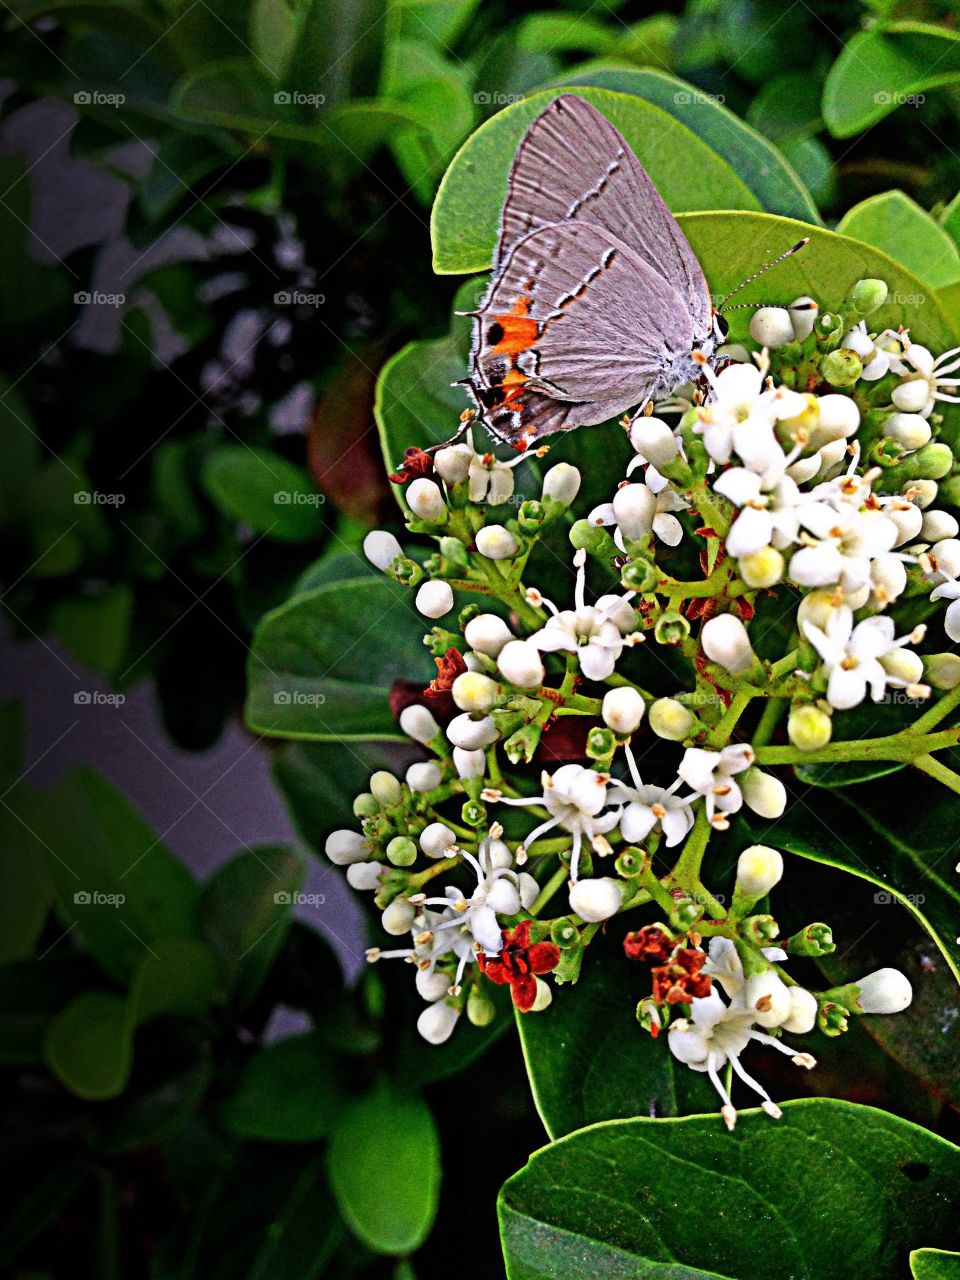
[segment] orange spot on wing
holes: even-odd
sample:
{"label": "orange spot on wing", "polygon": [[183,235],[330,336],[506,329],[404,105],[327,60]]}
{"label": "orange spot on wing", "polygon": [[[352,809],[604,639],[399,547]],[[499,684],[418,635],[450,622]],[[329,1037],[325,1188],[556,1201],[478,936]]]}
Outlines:
{"label": "orange spot on wing", "polygon": [[503,329],[503,337],[492,349],[492,354],[509,355],[516,355],[530,349],[535,343],[539,333],[538,322],[528,316],[531,300],[528,296],[522,295],[516,299],[510,312],[493,318]]}

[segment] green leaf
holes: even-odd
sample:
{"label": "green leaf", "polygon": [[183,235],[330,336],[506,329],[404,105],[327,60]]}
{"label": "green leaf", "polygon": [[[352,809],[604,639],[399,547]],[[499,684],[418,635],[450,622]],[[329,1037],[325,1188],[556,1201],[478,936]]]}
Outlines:
{"label": "green leaf", "polygon": [[77,932],[97,962],[114,978],[125,982],[151,948],[161,939],[194,935],[197,888],[188,870],[161,842],[130,802],[108,782],[92,771],[80,767],[47,792],[33,791],[14,798],[13,806],[24,825],[43,843],[47,869],[55,885],[60,914]]}
{"label": "green leaf", "polygon": [[246,1274],[246,1280],[311,1280],[324,1274],[333,1253],[345,1233],[330,1192],[322,1159],[317,1159],[306,1166],[280,1210],[271,1217],[263,1244]]}
{"label": "green leaf", "polygon": [[25,494],[29,478],[40,463],[42,447],[26,402],[7,377],[0,375],[0,447],[3,451],[4,465],[0,472],[0,527],[15,526],[23,518],[25,510]]}
{"label": "green leaf", "polygon": [[223,985],[237,1007],[241,1008],[252,999],[270,968],[290,928],[292,896],[300,887],[304,872],[304,859],[295,851],[281,847],[261,846],[237,855],[218,869],[202,887],[198,911],[203,936],[219,961]]}
{"label": "green leaf", "polygon": [[292,54],[298,34],[297,16],[294,7],[286,0],[253,0],[249,15],[251,46],[255,56],[275,78],[281,77]]}
{"label": "green leaf", "polygon": [[80,995],[50,1021],[45,1038],[45,1060],[50,1071],[65,1087],[77,1096],[88,1101],[97,1101],[115,1097],[123,1091],[129,1078],[133,1051],[133,1021],[127,1001],[105,992],[91,991]]}
{"label": "green leaf", "polygon": [[388,29],[387,44],[403,39],[427,39],[439,48],[449,50],[461,34],[479,5],[479,0],[389,0],[387,21]]}
{"label": "green leaf", "polygon": [[662,1117],[711,1106],[709,1088],[687,1068],[677,1065],[662,1036],[654,1039],[636,1022],[636,1003],[650,992],[650,966],[626,959],[622,947],[622,936],[632,926],[628,922],[606,936],[598,936],[585,952],[579,981],[559,988],[549,1009],[542,1015],[517,1015],[516,1019],[534,1100],[548,1134],[554,1139],[595,1122],[644,1115]]}
{"label": "green leaf", "polygon": [[198,1019],[205,1018],[215,989],[217,973],[216,960],[210,949],[197,939],[189,938],[159,939],[140,961],[131,988],[131,996],[137,1024],[141,1024],[164,1014],[175,1014]]}
{"label": "green leaf", "polygon": [[894,190],[871,197],[850,209],[837,226],[838,232],[873,245],[894,257],[935,290],[960,281],[960,249],[948,233],[920,206],[901,191]]}
{"label": "green leaf", "polygon": [[203,482],[208,495],[223,515],[247,525],[256,532],[278,541],[300,542],[318,538],[323,526],[321,510],[324,499],[318,492],[308,471],[289,462],[270,449],[228,444],[217,448],[207,457],[203,471]]}
{"label": "green leaf", "polygon": [[661,109],[685,126],[730,165],[755,196],[759,205],[767,211],[815,223],[821,222],[817,208],[797,174],[774,146],[715,98],[687,82],[657,70],[625,70],[600,66],[564,77],[559,83],[565,86],[592,86],[634,95]]}
{"label": "green leaf", "polygon": [[134,606],[133,591],[125,583],[105,589],[98,594],[64,598],[57,602],[52,613],[53,630],[68,652],[86,667],[103,675],[114,676],[120,671],[127,651]]}
{"label": "green leaf", "polygon": [[[511,105],[483,124],[457,152],[441,183],[431,217],[434,270],[440,274],[462,274],[485,271],[490,265],[497,236],[500,210],[507,192],[509,173],[518,144],[530,123],[557,93],[548,90]],[[585,87],[577,93],[594,104],[620,130],[652,178],[664,200],[674,212],[702,208],[756,209],[760,203],[732,167],[694,134],[666,112],[634,96]]]}
{"label": "green leaf", "polygon": [[333,1132],[328,1153],[328,1176],[342,1216],[356,1236],[375,1252],[405,1254],[417,1249],[429,1232],[437,1210],[440,1175],[440,1142],[430,1110],[421,1098],[398,1092],[388,1080],[382,1079],[374,1089],[345,1108]]}
{"label": "green leaf", "polygon": [[833,157],[825,145],[817,137],[800,137],[781,141],[780,149],[785,161],[791,165],[811,197],[820,206],[829,208],[836,202],[837,192],[836,164]]}
{"label": "green leaf", "polygon": [[[841,1258],[843,1275],[900,1280],[903,1253],[918,1236],[935,1245],[955,1240],[956,1191],[960,1168],[959,1149],[921,1128],[870,1107],[818,1099],[786,1103],[782,1120],[774,1122],[758,1111],[742,1114],[735,1133],[727,1133],[717,1115],[674,1120],[622,1119],[581,1130],[539,1151],[502,1189],[498,1210],[509,1280],[578,1280],[585,1275],[678,1280],[733,1278],[740,1280],[808,1280],[835,1275]],[[749,1241],[765,1241],[768,1247],[750,1247]]]}
{"label": "green leaf", "polygon": [[796,71],[777,76],[762,85],[747,110],[747,121],[776,144],[792,139],[810,136],[821,128],[821,85],[819,80],[805,72]]}
{"label": "green leaf", "polygon": [[340,742],[319,742],[291,741],[281,745],[273,757],[273,775],[284,797],[299,834],[315,849],[322,849],[327,834],[335,828],[353,825],[357,821],[353,811],[353,798],[367,789],[370,775],[379,769],[397,769],[396,748],[390,754],[378,743],[355,743],[348,748]]}
{"label": "green leaf", "polygon": [[259,1049],[247,1063],[232,1094],[223,1105],[221,1119],[226,1128],[238,1138],[284,1142],[312,1142],[326,1136],[336,1120],[343,1104],[343,1094],[324,1044],[314,1032],[287,1038]]}
{"label": "green leaf", "polygon": [[941,26],[907,21],[879,23],[867,30],[855,33],[845,46],[830,70],[824,87],[823,117],[834,137],[846,138],[863,131],[902,105],[917,106],[909,99],[930,89],[956,83],[960,78],[960,35]]}
{"label": "green leaf", "polygon": [[923,1248],[910,1252],[911,1273],[915,1280],[960,1280],[960,1253],[943,1251],[943,1250]]}
{"label": "green leaf", "polygon": [[0,814],[0,965],[29,957],[42,931],[54,899],[54,886],[46,865],[42,843],[22,821],[16,812],[17,798],[13,793],[16,774],[20,771],[23,722],[21,703],[10,703],[0,711],[0,738],[7,756],[2,769],[4,802]]}
{"label": "green leaf", "polygon": [[913,914],[938,945],[954,974],[960,979],[960,945],[956,940],[960,891],[955,873],[955,798],[935,781],[911,775],[909,807],[903,805],[903,788],[879,780],[856,789],[854,799],[847,798],[847,792],[817,790],[815,798],[794,803],[780,819],[768,824],[752,818],[750,825],[757,839],[815,861],[840,868],[876,885],[880,892],[894,895]]}
{"label": "green leaf", "polygon": [[318,740],[402,738],[389,706],[389,693],[394,681],[423,679],[425,685],[431,677],[429,658],[421,641],[426,625],[413,609],[411,593],[383,576],[333,583],[297,597],[264,618],[256,630],[249,670],[249,690],[246,711],[247,724],[257,732],[269,735]]}
{"label": "green leaf", "polygon": [[0,967],[0,1063],[16,1065],[37,1064],[43,1062],[43,1045],[46,1029],[52,1017],[96,980],[96,971],[82,956],[50,953],[42,958],[19,961]]}
{"label": "green leaf", "polygon": [[323,93],[328,104],[336,104],[374,93],[381,55],[387,0],[308,0],[300,29],[301,33],[290,66],[287,78],[290,88]]}

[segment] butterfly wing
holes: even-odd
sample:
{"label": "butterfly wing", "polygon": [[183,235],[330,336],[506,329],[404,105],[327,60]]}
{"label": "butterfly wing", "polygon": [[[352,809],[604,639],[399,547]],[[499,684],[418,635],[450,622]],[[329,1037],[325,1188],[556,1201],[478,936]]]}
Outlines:
{"label": "butterfly wing", "polygon": [[670,370],[677,358],[690,351],[693,340],[692,320],[680,294],[623,242],[587,221],[575,220],[540,228],[518,242],[502,265],[476,318],[469,384],[488,425],[500,437],[524,446],[540,435],[603,421],[671,386]]}
{"label": "butterfly wing", "polygon": [[532,231],[550,224],[583,220],[605,230],[628,247],[679,293],[691,315],[694,335],[700,339],[711,331],[711,304],[704,272],[681,230],[647,174],[618,130],[588,101],[567,93],[554,99],[533,122],[521,141],[512,167],[506,201],[503,208],[495,264],[499,270],[517,243]]}

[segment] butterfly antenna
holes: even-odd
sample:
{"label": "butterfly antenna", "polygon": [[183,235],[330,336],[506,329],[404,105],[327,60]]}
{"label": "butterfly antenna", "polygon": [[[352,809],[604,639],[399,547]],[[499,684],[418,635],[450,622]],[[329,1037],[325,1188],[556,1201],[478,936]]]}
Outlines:
{"label": "butterfly antenna", "polygon": [[717,313],[721,313],[729,300],[743,289],[768,271],[804,248],[809,241],[809,237],[804,237],[789,249],[778,257],[767,263],[747,278],[725,297],[716,309]]}

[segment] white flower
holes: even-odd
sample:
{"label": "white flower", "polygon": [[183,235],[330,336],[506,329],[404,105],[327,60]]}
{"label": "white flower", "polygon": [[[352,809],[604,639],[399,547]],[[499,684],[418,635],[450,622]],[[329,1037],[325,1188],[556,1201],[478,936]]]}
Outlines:
{"label": "white flower", "polygon": [[578,764],[560,766],[552,776],[545,771],[541,775],[542,795],[528,798],[506,798],[497,790],[485,790],[481,796],[490,803],[498,802],[515,806],[543,805],[551,816],[534,829],[524,840],[525,849],[555,827],[560,826],[572,834],[571,881],[577,882],[580,856],[584,837],[591,841],[615,828],[620,817],[620,808],[602,813],[608,802],[608,775],[599,773]]}
{"label": "white flower", "polygon": [[896,412],[888,417],[884,425],[886,435],[897,441],[906,452],[913,452],[919,449],[932,438],[932,430],[928,421],[921,414]]}
{"label": "white flower", "polygon": [[949,638],[955,642],[960,642],[960,581],[951,578],[936,586],[930,596],[931,601],[945,599],[950,601],[944,616],[944,628]]}
{"label": "white flower", "polygon": [[552,467],[543,478],[542,497],[552,499],[566,507],[574,501],[581,485],[581,474],[577,468],[567,463],[559,463]]}
{"label": "white flower", "polygon": [[893,650],[923,638],[923,628],[919,627],[909,636],[896,640],[893,620],[888,617],[873,616],[854,626],[854,612],[845,604],[831,612],[823,630],[807,620],[803,624],[803,631],[821,657],[827,680],[827,700],[835,709],[849,709],[861,703],[869,690],[874,701],[881,701],[888,684],[899,687],[911,687],[908,682],[887,672],[879,660]]}
{"label": "white flower", "polygon": [[427,478],[421,477],[411,481],[406,493],[407,502],[413,514],[425,521],[432,522],[440,521],[446,513],[446,505],[440,487],[433,481]]}
{"label": "white flower", "polygon": [[380,530],[374,530],[366,535],[363,544],[363,550],[366,557],[374,566],[382,571],[386,571],[390,568],[397,557],[403,556],[403,549],[393,534]]}
{"label": "white flower", "polygon": [[598,923],[613,917],[622,907],[624,899],[622,881],[609,877],[581,879],[570,888],[569,900],[571,909],[585,921],[592,923]]}
{"label": "white flower", "polygon": [[739,855],[737,867],[736,888],[748,897],[759,898],[768,893],[781,880],[783,873],[783,859],[779,851],[764,845],[751,845]]}
{"label": "white flower", "polygon": [[456,847],[456,837],[454,832],[442,822],[434,822],[425,827],[419,837],[419,842],[422,850],[428,857],[437,858],[445,856],[447,850]]}
{"label": "white flower", "polygon": [[741,509],[727,536],[726,547],[729,554],[737,558],[758,552],[770,544],[782,551],[797,540],[799,529],[798,508],[809,501],[789,475],[783,474],[767,484],[766,478],[747,468],[733,467],[722,473],[713,486],[714,490],[726,497]]}
{"label": "white flower", "polygon": [[417,793],[429,792],[439,786],[442,780],[442,773],[440,767],[433,761],[413,763],[408,769],[405,776],[405,781],[410,790]]}
{"label": "white flower", "polygon": [[443,1000],[429,1005],[420,1015],[417,1021],[417,1031],[429,1044],[438,1045],[444,1043],[453,1032],[461,1012],[459,1006],[449,1004]]}
{"label": "white flower", "polygon": [[476,720],[469,712],[464,712],[451,720],[446,729],[446,735],[452,745],[468,751],[481,750],[498,740],[500,734],[491,716],[483,716]]}
{"label": "white flower", "polygon": [[681,843],[693,825],[694,818],[690,808],[690,797],[680,798],[674,794],[683,781],[679,777],[668,789],[643,783],[632,750],[625,744],[624,751],[633,784],[632,788],[619,780],[612,780],[611,785],[626,804],[620,819],[620,829],[625,842],[634,843],[642,841],[659,825],[668,848]]}
{"label": "white flower", "polygon": [[427,745],[440,731],[440,727],[429,710],[424,706],[417,704],[413,704],[402,711],[399,718],[400,727],[409,737],[423,745]]}
{"label": "white flower", "polygon": [[741,619],[731,613],[716,614],[704,623],[700,635],[700,644],[707,657],[731,674],[740,674],[752,667],[757,660],[745,626]]}
{"label": "white flower", "polygon": [[469,750],[454,746],[453,753],[453,762],[458,775],[462,779],[477,777],[482,777],[486,769],[486,758],[483,749]]}
{"label": "white flower", "polygon": [[496,615],[487,613],[476,616],[467,623],[464,632],[465,638],[471,649],[496,659],[502,648],[514,637],[506,623]]}
{"label": "white flower", "polygon": [[604,680],[612,674],[625,645],[635,643],[643,637],[633,627],[627,639],[613,618],[634,593],[612,598],[615,602],[602,607],[585,605],[585,569],[586,553],[581,549],[575,554],[574,563],[577,569],[574,610],[559,611],[554,604],[535,591],[528,591],[527,598],[530,603],[546,607],[552,615],[541,630],[531,635],[526,643],[543,652],[567,651],[576,654],[583,675],[592,680]]}
{"label": "white flower", "polygon": [[885,968],[867,975],[856,983],[859,988],[858,1004],[863,1012],[886,1014],[900,1012],[907,1008],[912,1000],[912,988],[910,982],[902,972],[892,968]]}
{"label": "white flower", "polygon": [[344,866],[366,860],[372,851],[372,847],[363,835],[349,829],[337,829],[329,834],[325,843],[325,853],[332,863]]}
{"label": "white flower", "polygon": [[752,316],[749,325],[750,335],[760,346],[775,349],[795,340],[795,333],[790,311],[780,307],[767,306],[759,308]]}
{"label": "white flower", "polygon": [[712,377],[712,396],[709,403],[698,408],[694,430],[702,434],[708,454],[718,464],[727,463],[734,451],[754,470],[766,471],[783,454],[773,435],[773,423],[801,415],[808,406],[804,397],[783,387],[763,391],[764,374],[753,364],[733,364]]}
{"label": "white flower", "polygon": [[645,463],[651,464],[656,468],[665,466],[679,453],[679,442],[672,428],[660,418],[641,414],[632,421],[629,434],[631,443],[637,455],[628,466],[628,475],[638,465]]}
{"label": "white flower", "polygon": [[896,523],[877,510],[859,510],[848,504],[840,511],[828,501],[813,501],[797,509],[800,521],[809,534],[802,540],[807,543],[792,555],[789,567],[789,577],[800,586],[815,587],[840,584],[846,592],[855,592],[869,585],[871,580],[871,562],[877,557],[891,551],[898,541],[899,533]]}
{"label": "white flower", "polygon": [[531,640],[510,640],[502,649],[497,658],[498,668],[506,680],[521,688],[532,688],[542,685],[545,675],[545,671],[538,648]]}
{"label": "white flower", "polygon": [[734,776],[753,765],[754,752],[747,744],[735,744],[723,748],[720,752],[699,748],[687,748],[678,770],[679,778],[690,787],[696,795],[704,797],[708,819],[716,829],[725,830],[729,825],[726,815],[739,811],[743,803],[743,794]]}
{"label": "white flower", "polygon": [[646,705],[642,697],[636,689],[629,685],[608,690],[602,701],[601,716],[605,724],[617,734],[626,735],[634,733],[639,726],[645,713]]}
{"label": "white flower", "polygon": [[461,711],[485,714],[495,706],[499,693],[499,688],[495,681],[483,673],[469,670],[460,674],[453,682],[451,693],[454,703]]}
{"label": "white flower", "polygon": [[907,413],[918,413],[925,417],[929,417],[937,401],[960,403],[957,391],[960,381],[955,375],[960,369],[960,347],[950,350],[935,358],[928,348],[916,343],[908,343],[901,357],[891,357],[891,368],[904,380],[892,391],[891,398],[897,409]]}
{"label": "white flower", "polygon": [[[457,887],[450,886],[445,889],[445,897],[423,899],[423,906],[438,906],[444,909],[445,919],[434,927],[435,934],[455,929],[462,933],[466,930],[486,955],[498,955],[503,947],[499,915],[511,917],[532,906],[540,892],[538,882],[529,873],[513,871],[512,866],[503,867],[499,855],[499,842],[492,848],[486,841],[480,848],[477,858],[462,848],[459,855],[473,868],[477,878],[477,886],[468,899]],[[458,972],[456,984],[461,980]]]}
{"label": "white flower", "polygon": [[899,353],[898,335],[890,328],[873,337],[868,333],[866,320],[862,320],[849,331],[840,344],[842,348],[855,351],[860,357],[863,367],[862,378],[867,381],[876,381],[883,377],[891,367],[891,355]]}
{"label": "white flower", "polygon": [[472,434],[468,433],[463,442],[439,450],[434,460],[435,467],[438,473],[447,484],[454,484],[469,480],[468,493],[469,501],[473,503],[488,502],[491,506],[506,502],[512,495],[514,490],[513,468],[523,461],[524,454],[508,460],[501,460],[491,451],[478,452],[473,443]]}
{"label": "white flower", "polygon": [[415,600],[417,610],[423,615],[431,619],[437,619],[448,613],[454,607],[454,598],[452,589],[449,583],[439,580],[432,580],[423,583],[418,590]]}
{"label": "white flower", "polygon": [[494,524],[481,528],[476,535],[475,542],[477,551],[486,558],[493,560],[501,560],[513,557],[519,549],[519,544],[511,531],[502,525]]}
{"label": "white flower", "polygon": [[626,551],[626,541],[635,541],[652,533],[668,546],[677,546],[682,539],[683,529],[673,512],[687,509],[687,503],[664,481],[657,491],[646,482],[624,484],[617,492],[612,503],[602,504],[591,511],[587,517],[590,523],[599,526],[616,526],[614,540],[621,551]]}

